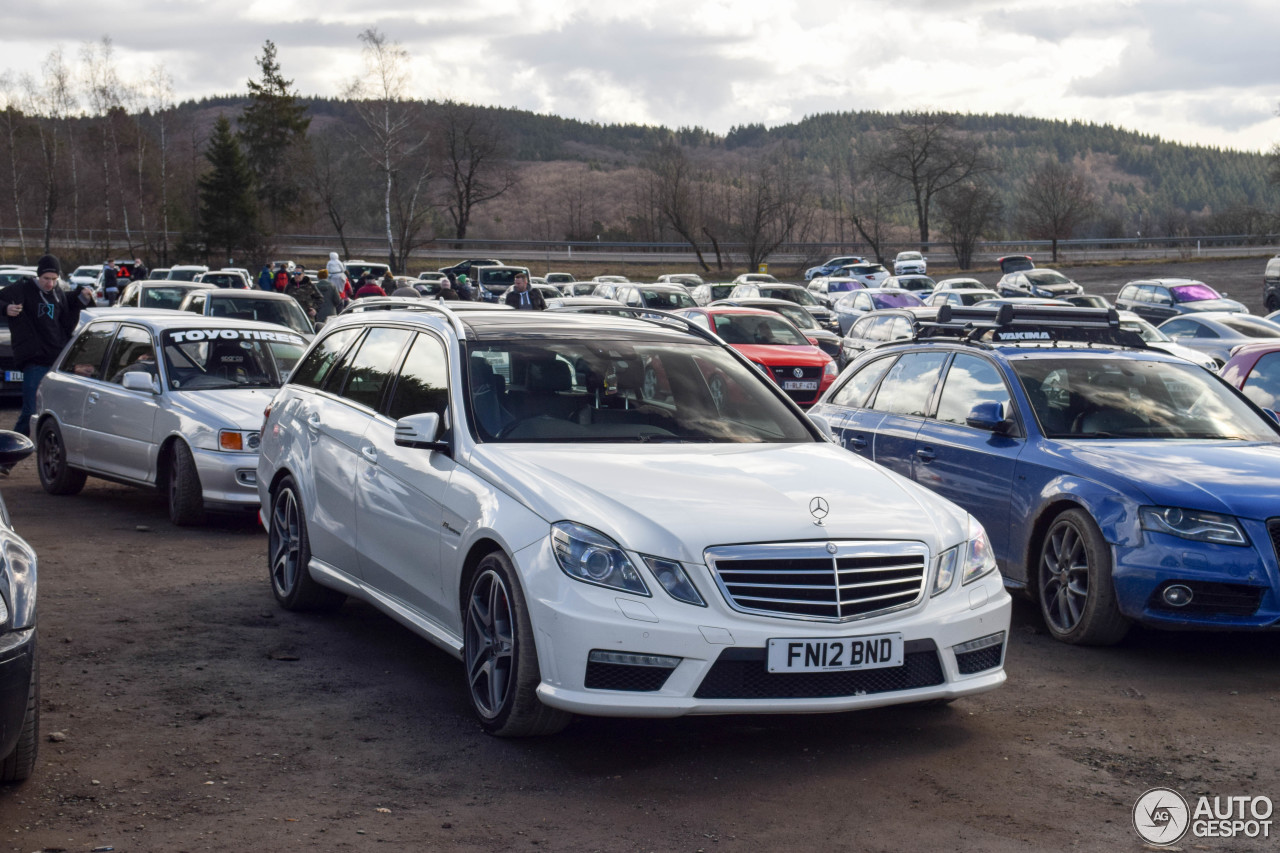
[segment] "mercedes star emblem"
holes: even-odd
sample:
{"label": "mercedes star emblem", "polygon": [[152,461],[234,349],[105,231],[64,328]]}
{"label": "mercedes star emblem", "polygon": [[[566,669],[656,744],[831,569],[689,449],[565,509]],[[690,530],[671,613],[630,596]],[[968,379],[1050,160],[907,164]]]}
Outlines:
{"label": "mercedes star emblem", "polygon": [[814,497],[810,502],[809,509],[814,518],[816,524],[821,525],[826,516],[829,514],[829,506],[827,501],[821,497]]}

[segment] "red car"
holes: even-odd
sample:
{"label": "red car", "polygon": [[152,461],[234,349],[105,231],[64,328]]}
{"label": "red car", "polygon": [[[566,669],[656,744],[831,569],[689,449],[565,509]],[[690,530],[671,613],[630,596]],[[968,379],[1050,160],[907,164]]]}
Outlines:
{"label": "red car", "polygon": [[838,372],[834,360],[819,348],[813,345],[797,327],[784,317],[771,311],[739,307],[717,306],[675,312],[707,328],[751,361],[763,367],[793,401],[804,407],[814,404],[835,378]]}
{"label": "red car", "polygon": [[1260,407],[1280,412],[1280,341],[1270,340],[1244,344],[1234,349],[1229,360],[1220,371],[1221,377],[1234,387],[1238,388],[1253,402]]}

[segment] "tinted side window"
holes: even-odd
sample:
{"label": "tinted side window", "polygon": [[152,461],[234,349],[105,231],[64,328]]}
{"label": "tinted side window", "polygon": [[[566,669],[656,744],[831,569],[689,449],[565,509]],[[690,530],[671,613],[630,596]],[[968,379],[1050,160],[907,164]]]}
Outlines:
{"label": "tinted side window", "polygon": [[338,358],[356,336],[359,330],[354,328],[342,330],[324,337],[302,362],[292,376],[291,383],[315,388],[321,388]]}
{"label": "tinted side window", "polygon": [[412,333],[408,330],[385,327],[375,327],[366,334],[352,358],[345,382],[340,393],[343,397],[376,410],[381,402],[382,396],[397,365],[405,344]]}
{"label": "tinted side window", "polygon": [[830,403],[834,405],[854,407],[861,407],[872,389],[893,363],[894,359],[890,357],[878,359],[860,369],[849,378],[831,398]]}
{"label": "tinted side window", "polygon": [[102,378],[102,364],[104,357],[117,328],[113,322],[95,325],[83,331],[69,350],[60,367],[60,372],[76,374],[95,378]]}
{"label": "tinted side window", "polygon": [[155,354],[150,333],[144,329],[130,326],[123,326],[117,335],[111,353],[105,375],[110,382],[121,384],[125,373],[143,369],[152,375],[156,375]]}
{"label": "tinted side window", "polygon": [[1194,336],[1199,328],[1199,324],[1189,320],[1173,320],[1160,325],[1160,330],[1171,336]]}
{"label": "tinted side window", "polygon": [[418,334],[410,349],[395,385],[387,415],[394,420],[416,414],[433,412],[443,417],[447,409],[449,397],[448,386],[448,365],[445,348],[437,338],[428,334]]}
{"label": "tinted side window", "polygon": [[888,373],[879,388],[873,406],[874,410],[913,416],[924,416],[947,354],[940,352],[917,352],[903,355]]}
{"label": "tinted side window", "polygon": [[1005,405],[1006,418],[1012,411],[1012,401],[1002,377],[995,365],[983,358],[966,354],[957,354],[948,370],[940,398],[936,417],[940,421],[964,425],[970,410],[977,404],[987,402],[999,402]]}

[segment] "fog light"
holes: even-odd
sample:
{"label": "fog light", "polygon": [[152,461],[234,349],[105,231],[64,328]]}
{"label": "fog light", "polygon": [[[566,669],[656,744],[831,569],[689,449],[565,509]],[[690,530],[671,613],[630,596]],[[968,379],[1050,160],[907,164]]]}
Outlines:
{"label": "fog light", "polygon": [[589,661],[597,663],[604,663],[633,666],[658,667],[672,669],[678,666],[682,659],[678,657],[618,652],[612,652],[600,650],[592,650],[589,654]]}
{"label": "fog light", "polygon": [[1193,592],[1189,587],[1179,584],[1174,584],[1165,588],[1163,592],[1163,599],[1169,605],[1175,607],[1183,607],[1191,603],[1193,596]]}
{"label": "fog light", "polygon": [[1004,632],[1000,632],[953,646],[953,651],[957,654],[963,654],[1002,644],[1005,636]]}
{"label": "fog light", "polygon": [[257,485],[256,470],[252,469],[238,469],[236,473],[236,480],[242,485],[253,487]]}

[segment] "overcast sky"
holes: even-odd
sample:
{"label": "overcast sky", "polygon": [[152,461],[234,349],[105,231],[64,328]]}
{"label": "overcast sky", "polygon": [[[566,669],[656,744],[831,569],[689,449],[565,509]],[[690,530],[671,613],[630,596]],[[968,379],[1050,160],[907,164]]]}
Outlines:
{"label": "overcast sky", "polygon": [[45,56],[58,46],[74,61],[83,43],[111,37],[122,78],[140,79],[159,62],[172,74],[178,99],[244,92],[265,39],[276,42],[283,71],[300,93],[337,97],[361,68],[359,33],[373,26],[409,51],[415,96],[525,109],[586,120],[704,127],[717,132],[754,121],[773,126],[825,111],[918,109],[1012,114],[1108,123],[1178,141],[1249,150],[1267,150],[1280,139],[1279,3],[1274,0],[1121,0],[974,2],[965,0],[544,0],[238,0],[42,0],[4,3],[0,13],[0,70],[38,74]]}

